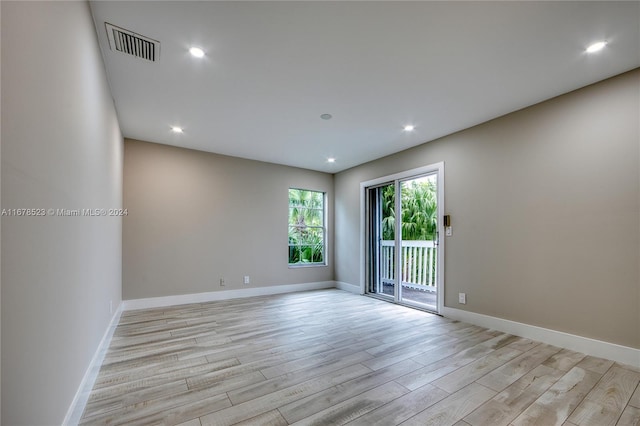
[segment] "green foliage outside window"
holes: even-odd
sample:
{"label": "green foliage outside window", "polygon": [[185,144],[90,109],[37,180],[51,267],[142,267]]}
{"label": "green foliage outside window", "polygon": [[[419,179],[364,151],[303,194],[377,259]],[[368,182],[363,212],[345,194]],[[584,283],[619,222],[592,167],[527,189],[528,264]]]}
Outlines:
{"label": "green foliage outside window", "polygon": [[[437,200],[435,182],[431,180],[414,181],[402,185],[401,194],[402,216],[402,239],[406,241],[413,241],[420,240],[425,241],[434,240],[437,229]],[[394,185],[389,185],[383,189],[382,226],[383,240],[395,240],[395,189]]]}
{"label": "green foliage outside window", "polygon": [[[401,186],[402,232],[402,241],[432,241],[436,239],[437,225],[437,191],[435,179],[423,178],[404,182]],[[382,189],[382,240],[394,241],[396,224],[395,207],[395,185],[391,184]],[[414,251],[403,251],[402,270],[402,276],[407,277],[411,276],[415,277],[426,272],[420,269],[420,265]],[[431,270],[430,275],[436,277],[437,260],[435,256],[430,264]]]}
{"label": "green foliage outside window", "polygon": [[324,192],[298,189],[289,189],[289,199],[288,264],[293,265],[316,264],[325,264],[325,251]]}

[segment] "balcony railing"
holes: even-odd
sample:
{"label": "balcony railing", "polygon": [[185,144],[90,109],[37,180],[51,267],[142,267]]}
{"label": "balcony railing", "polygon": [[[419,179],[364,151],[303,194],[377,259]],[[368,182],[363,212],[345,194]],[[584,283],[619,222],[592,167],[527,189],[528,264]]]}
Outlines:
{"label": "balcony railing", "polygon": [[[401,266],[401,282],[402,286],[435,292],[437,287],[437,252],[436,247],[433,241],[402,241],[401,254],[402,263]],[[395,283],[395,269],[394,265],[395,257],[395,242],[391,240],[383,240],[381,250],[381,260],[380,269],[382,282],[390,284]]]}

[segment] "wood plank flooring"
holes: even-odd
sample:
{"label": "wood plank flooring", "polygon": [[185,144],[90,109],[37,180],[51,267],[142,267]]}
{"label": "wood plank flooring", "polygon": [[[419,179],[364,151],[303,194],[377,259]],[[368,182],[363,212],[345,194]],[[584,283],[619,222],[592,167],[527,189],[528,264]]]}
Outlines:
{"label": "wood plank flooring", "polygon": [[80,424],[182,425],[187,426],[222,425],[454,425],[459,426],[498,425],[640,425],[640,373],[639,369],[552,346],[338,290],[317,291],[123,312]]}

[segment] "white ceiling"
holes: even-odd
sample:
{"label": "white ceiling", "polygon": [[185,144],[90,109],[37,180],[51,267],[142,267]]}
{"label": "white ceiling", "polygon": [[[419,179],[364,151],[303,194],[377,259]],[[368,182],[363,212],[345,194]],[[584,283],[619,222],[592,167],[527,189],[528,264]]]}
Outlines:
{"label": "white ceiling", "polygon": [[[91,1],[91,6],[122,131],[125,137],[333,173],[440,137],[640,66],[640,2],[337,2],[319,1],[283,2]],[[162,42],[159,62],[153,63],[110,50],[106,34],[105,21]],[[600,53],[589,55],[583,51],[588,45],[603,38],[610,44]],[[195,59],[187,51],[194,44],[206,51],[204,59]],[[183,126],[184,134],[172,134],[170,126]],[[414,132],[403,132],[405,123],[417,126]],[[330,121],[319,119],[324,112],[334,115]],[[334,164],[327,163],[328,156],[337,158]]]}

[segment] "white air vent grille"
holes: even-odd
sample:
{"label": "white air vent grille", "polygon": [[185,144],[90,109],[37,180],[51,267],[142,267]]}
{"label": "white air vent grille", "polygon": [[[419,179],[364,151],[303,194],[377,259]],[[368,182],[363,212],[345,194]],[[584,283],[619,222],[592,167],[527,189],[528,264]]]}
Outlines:
{"label": "white air vent grille", "polygon": [[149,38],[128,30],[121,28],[105,22],[105,24],[111,50],[116,51],[154,62],[159,61],[160,46],[160,42]]}

